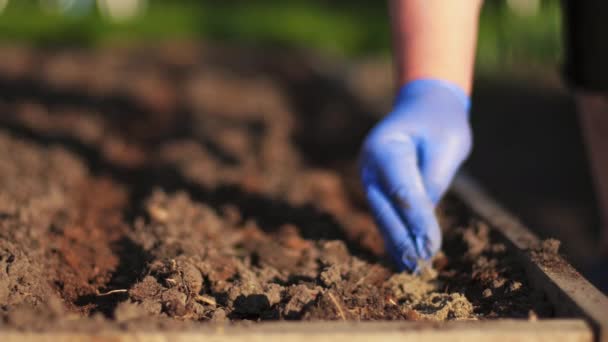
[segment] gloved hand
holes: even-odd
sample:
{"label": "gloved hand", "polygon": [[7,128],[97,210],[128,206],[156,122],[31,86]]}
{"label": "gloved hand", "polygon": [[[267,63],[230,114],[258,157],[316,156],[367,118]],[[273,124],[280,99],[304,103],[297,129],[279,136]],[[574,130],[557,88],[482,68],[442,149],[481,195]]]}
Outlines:
{"label": "gloved hand", "polygon": [[360,172],[367,199],[384,239],[386,248],[400,268],[416,272],[419,259],[429,260],[441,247],[441,232],[434,210],[436,205],[449,186],[458,168],[469,154],[472,146],[471,130],[468,122],[469,98],[459,86],[445,81],[432,79],[414,80],[402,87],[398,94],[393,111],[374,127],[364,142],[360,158]]}

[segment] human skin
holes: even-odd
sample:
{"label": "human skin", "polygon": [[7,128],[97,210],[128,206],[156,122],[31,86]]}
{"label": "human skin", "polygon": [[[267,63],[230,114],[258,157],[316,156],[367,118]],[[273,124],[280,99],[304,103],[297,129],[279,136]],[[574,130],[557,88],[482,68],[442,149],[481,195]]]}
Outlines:
{"label": "human skin", "polygon": [[482,0],[390,0],[390,8],[394,61],[396,69],[396,78],[399,87],[416,79],[430,78],[445,80],[459,85],[468,95],[471,90],[477,34],[478,19]]}

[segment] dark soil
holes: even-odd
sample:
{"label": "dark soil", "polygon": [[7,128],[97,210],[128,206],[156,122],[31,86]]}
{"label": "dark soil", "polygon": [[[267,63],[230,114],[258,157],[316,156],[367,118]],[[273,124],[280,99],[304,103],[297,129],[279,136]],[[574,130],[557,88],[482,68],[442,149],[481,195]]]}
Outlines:
{"label": "dark soil", "polygon": [[359,143],[374,121],[363,105],[313,59],[299,54],[175,44],[152,48],[88,50],[35,50],[13,47],[0,48],[0,202],[0,324],[17,329],[40,329],[104,324],[128,327],[143,325],[169,327],[196,321],[283,320],[432,320],[545,317],[554,314],[541,293],[533,290],[516,260],[496,233],[468,212],[455,198],[447,198],[438,211],[445,231],[444,252],[419,276],[396,272],[383,253],[383,247],[358,188],[354,163]]}

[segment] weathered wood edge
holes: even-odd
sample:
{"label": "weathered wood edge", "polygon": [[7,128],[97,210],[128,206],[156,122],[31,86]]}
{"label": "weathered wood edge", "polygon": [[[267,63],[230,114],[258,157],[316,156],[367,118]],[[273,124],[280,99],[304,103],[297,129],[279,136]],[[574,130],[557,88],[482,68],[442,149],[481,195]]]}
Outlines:
{"label": "weathered wood edge", "polygon": [[543,320],[535,321],[513,320],[475,321],[456,321],[440,323],[405,321],[405,322],[287,322],[261,323],[245,326],[213,326],[209,325],[201,329],[182,331],[135,331],[69,332],[22,332],[10,331],[0,332],[0,340],[4,342],[35,342],[110,341],[115,342],[148,341],[162,342],[166,341],[187,342],[191,341],[222,342],[228,341],[295,342],[325,341],[330,342],[397,341],[401,342],[410,340],[421,341],[461,341],[465,342],[486,341],[527,341],[531,342],[548,341],[588,342],[593,340],[593,334],[586,323],[579,319],[563,319],[561,320]]}
{"label": "weathered wood edge", "polygon": [[596,341],[608,342],[608,298],[590,283],[565,260],[560,260],[559,267],[553,267],[536,260],[531,257],[530,251],[538,246],[540,241],[538,237],[525,227],[519,220],[509,213],[491,198],[483,190],[472,178],[465,174],[460,174],[456,179],[453,185],[453,190],[460,199],[474,212],[492,227],[500,232],[517,249],[530,278],[535,286],[540,287],[547,295],[561,317],[584,317],[590,324],[594,330]]}

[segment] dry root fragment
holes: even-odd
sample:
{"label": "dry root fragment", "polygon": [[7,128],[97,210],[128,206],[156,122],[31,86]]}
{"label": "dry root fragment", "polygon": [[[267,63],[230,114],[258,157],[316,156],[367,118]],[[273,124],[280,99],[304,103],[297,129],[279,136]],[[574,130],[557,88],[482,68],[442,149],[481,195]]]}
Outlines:
{"label": "dry root fragment", "polygon": [[215,298],[209,296],[203,295],[199,295],[195,297],[195,300],[205,303],[212,306],[217,306],[217,302],[216,302]]}
{"label": "dry root fragment", "polygon": [[128,292],[128,289],[118,289],[114,290],[111,290],[103,293],[97,292],[96,295],[97,296],[99,297],[106,296],[119,293],[124,293]]}
{"label": "dry root fragment", "polygon": [[328,295],[330,299],[335,306],[341,319],[345,321],[346,319],[344,312],[341,306],[331,292],[328,292]]}

